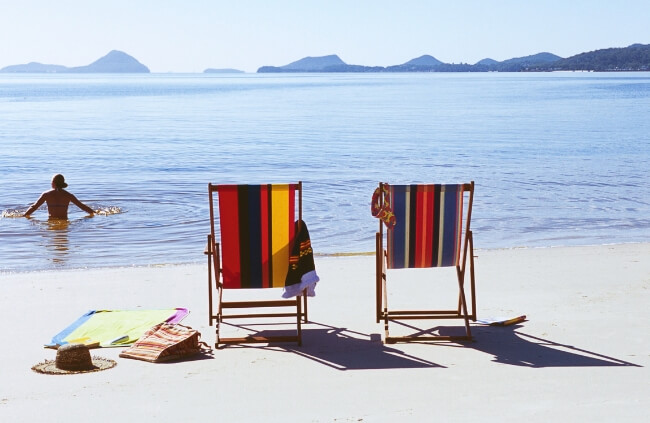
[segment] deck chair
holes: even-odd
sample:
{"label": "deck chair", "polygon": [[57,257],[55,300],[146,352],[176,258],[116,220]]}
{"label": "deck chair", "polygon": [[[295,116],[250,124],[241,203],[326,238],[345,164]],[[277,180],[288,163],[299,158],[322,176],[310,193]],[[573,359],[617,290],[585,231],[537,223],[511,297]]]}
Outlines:
{"label": "deck chair", "polygon": [[[384,321],[385,343],[436,340],[472,340],[469,319],[476,321],[476,312],[473,241],[470,225],[474,188],[473,182],[455,185],[391,185],[380,183],[373,199],[373,207],[381,209],[379,227],[376,237],[376,322]],[[388,305],[387,269],[429,268],[455,266],[458,288],[458,303],[448,310],[391,310]],[[418,335],[395,337],[390,336],[389,323],[409,319],[463,319],[465,327],[465,336]],[[469,312],[465,289],[468,254],[471,301],[471,313]],[[386,248],[384,248],[384,226],[387,226]],[[463,231],[463,218],[465,226]]]}
{"label": "deck chair", "polygon": [[[209,308],[209,325],[216,324],[216,348],[221,344],[261,343],[276,342],[296,342],[302,344],[301,322],[307,322],[307,295],[300,295],[291,299],[265,300],[259,298],[241,301],[225,301],[223,292],[235,289],[247,289],[246,296],[255,297],[255,291],[260,295],[259,289],[284,287],[290,259],[290,250],[296,231],[295,221],[302,222],[302,182],[291,184],[245,185],[208,185],[211,229],[205,253],[208,257]],[[285,336],[248,336],[236,338],[221,338],[220,326],[225,320],[252,318],[276,318],[293,316],[296,320],[296,334]],[[217,210],[220,230],[218,239],[215,229]],[[247,312],[235,313],[237,309],[245,309]],[[296,199],[298,206],[296,217]]]}

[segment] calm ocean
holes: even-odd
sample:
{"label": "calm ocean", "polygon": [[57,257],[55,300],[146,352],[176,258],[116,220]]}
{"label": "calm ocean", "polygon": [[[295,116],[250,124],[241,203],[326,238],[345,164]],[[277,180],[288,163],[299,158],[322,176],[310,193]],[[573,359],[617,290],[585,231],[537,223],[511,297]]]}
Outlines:
{"label": "calm ocean", "polygon": [[[476,181],[473,221],[476,248],[599,244],[648,241],[650,237],[650,73],[644,73],[345,74],[217,75],[154,74],[146,75],[0,75],[0,272],[198,262],[203,263],[208,221],[207,183],[304,182],[304,218],[309,227],[316,254],[373,251],[377,222],[369,213],[370,196],[378,181],[393,183]],[[106,212],[89,219],[73,205],[67,225],[48,223],[46,209],[38,210],[31,219],[17,217],[46,190],[54,173],[64,173],[71,192],[92,207]]]}

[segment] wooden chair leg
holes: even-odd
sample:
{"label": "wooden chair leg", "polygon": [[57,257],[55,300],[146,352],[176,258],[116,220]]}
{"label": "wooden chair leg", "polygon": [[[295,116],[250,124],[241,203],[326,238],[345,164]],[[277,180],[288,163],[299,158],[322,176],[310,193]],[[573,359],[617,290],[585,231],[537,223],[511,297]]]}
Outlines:
{"label": "wooden chair leg", "polygon": [[468,311],[467,307],[466,298],[464,290],[463,276],[464,272],[461,272],[457,267],[457,274],[461,300],[462,312],[462,316],[464,320],[466,330],[467,338],[471,340],[471,331],[469,321]]}
{"label": "wooden chair leg", "polygon": [[385,338],[386,343],[391,343],[389,333],[389,314],[388,310],[387,287],[387,281],[385,275],[381,275],[381,302],[382,312],[384,323]]}
{"label": "wooden chair leg", "polygon": [[218,294],[218,312],[216,318],[216,326],[215,333],[216,337],[215,346],[217,348],[219,347],[220,339],[220,326],[222,322],[223,309],[222,308],[223,289],[220,285],[218,288],[217,286]]}
{"label": "wooden chair leg", "polygon": [[211,259],[212,259],[210,251],[211,239],[211,235],[208,235],[207,240],[206,254],[208,262],[208,290],[209,312],[209,326],[211,326],[213,321],[213,310],[212,277],[212,266]]}
{"label": "wooden chair leg", "polygon": [[304,310],[304,317],[303,322],[307,323],[308,321],[308,308],[307,294],[307,290],[305,289],[304,288],[302,297]]}
{"label": "wooden chair leg", "polygon": [[302,332],[301,328],[302,320],[302,315],[301,304],[302,298],[298,297],[297,299],[296,297],[297,317],[297,328],[298,342],[298,346],[302,346]]}
{"label": "wooden chair leg", "polygon": [[382,302],[381,289],[382,289],[381,285],[383,270],[383,261],[382,240],[382,236],[380,232],[377,232],[376,235],[376,311],[376,323],[379,323],[381,318],[381,312]]}
{"label": "wooden chair leg", "polygon": [[476,321],[477,317],[476,316],[476,302],[475,279],[474,262],[473,243],[473,239],[471,231],[468,233],[469,241],[470,267],[470,288],[472,300],[472,312],[471,316],[473,321]]}

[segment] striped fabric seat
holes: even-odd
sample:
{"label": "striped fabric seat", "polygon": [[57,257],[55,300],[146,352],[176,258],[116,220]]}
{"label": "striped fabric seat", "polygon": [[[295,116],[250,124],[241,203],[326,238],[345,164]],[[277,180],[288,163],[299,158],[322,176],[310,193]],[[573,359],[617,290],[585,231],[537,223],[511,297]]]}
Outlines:
{"label": "striped fabric seat", "polygon": [[[314,274],[311,283],[319,282],[312,263],[294,263],[293,256],[301,254],[303,242],[310,241],[306,226],[302,220],[302,182],[286,184],[235,185],[208,184],[210,211],[210,226],[205,253],[208,257],[208,308],[210,325],[215,324],[215,346],[252,343],[295,342],[302,346],[301,325],[307,321],[307,292],[303,285],[303,276],[311,270]],[[244,326],[231,323],[239,319],[263,319],[265,325],[286,324],[286,318],[295,318],[296,330],[295,335],[286,334],[284,330],[267,330],[255,332],[253,323]],[[258,291],[265,288],[284,288],[281,299],[272,299]],[[224,336],[221,323],[227,323],[229,332],[243,336]],[[237,294],[226,292],[239,289]]]}
{"label": "striped fabric seat", "polygon": [[289,264],[290,248],[295,235],[295,204],[296,184],[267,184],[265,185],[217,185],[219,204],[222,257],[222,272],[224,288],[263,288],[284,287]]}
{"label": "striped fabric seat", "polygon": [[[470,227],[474,193],[474,181],[462,184],[432,184],[390,185],[382,182],[374,192],[371,203],[371,214],[379,220],[379,229],[376,234],[376,322],[384,321],[385,343],[431,341],[464,341],[472,339],[470,320],[476,321],[476,306],[473,237]],[[415,309],[402,306],[391,309],[388,304],[389,276],[395,273],[386,269],[437,268],[440,267],[455,267],[458,298],[453,305],[442,308]],[[391,335],[389,330],[390,322],[424,320],[461,319],[465,327],[465,335],[447,335],[442,333],[440,327],[424,329],[410,324],[401,324],[398,329],[403,332],[405,328],[415,328],[414,334]],[[438,302],[444,296],[430,295],[438,290],[437,284],[429,288],[423,301]],[[450,278],[450,272],[432,270],[427,273],[437,274],[436,280]],[[466,277],[469,277],[469,296],[465,294]],[[399,289],[399,285],[391,284],[391,288]],[[388,228],[384,238],[384,227]]]}
{"label": "striped fabric seat", "polygon": [[436,185],[391,185],[389,189],[391,206],[396,219],[395,226],[387,233],[387,267],[392,269],[407,268],[420,268],[454,266],[458,265],[460,256],[461,246],[463,207],[463,184],[455,185]]}

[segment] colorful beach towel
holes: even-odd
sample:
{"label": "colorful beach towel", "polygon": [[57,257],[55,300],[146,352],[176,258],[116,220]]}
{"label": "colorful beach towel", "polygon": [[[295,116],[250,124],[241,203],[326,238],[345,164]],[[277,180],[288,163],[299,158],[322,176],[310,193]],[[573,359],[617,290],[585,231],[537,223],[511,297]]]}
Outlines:
{"label": "colorful beach towel", "polygon": [[73,343],[81,343],[93,347],[124,347],[132,344],[140,338],[148,329],[162,322],[173,323],[178,323],[190,312],[184,308],[174,308],[172,309],[146,310],[92,310],[86,313],[62,331],[53,337],[50,343],[44,346],[51,348],[57,348],[62,345]]}
{"label": "colorful beach towel", "polygon": [[295,224],[296,228],[295,230],[296,236],[294,240],[289,258],[289,268],[286,277],[283,298],[291,298],[301,294],[306,289],[306,295],[311,297],[315,296],[315,286],[320,280],[316,272],[310,238],[307,226],[304,221],[298,220]]}

